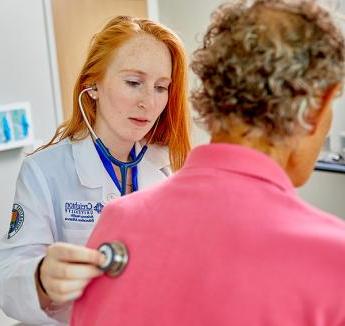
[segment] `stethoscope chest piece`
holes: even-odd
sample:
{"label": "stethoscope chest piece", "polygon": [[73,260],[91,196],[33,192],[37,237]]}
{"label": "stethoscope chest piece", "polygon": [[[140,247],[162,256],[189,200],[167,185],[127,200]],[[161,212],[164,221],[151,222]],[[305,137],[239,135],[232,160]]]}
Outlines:
{"label": "stethoscope chest piece", "polygon": [[104,255],[106,259],[105,263],[101,266],[98,267],[105,272],[108,276],[112,277],[116,277],[122,273],[128,262],[128,252],[126,247],[123,243],[119,242],[112,242],[110,243],[103,243],[98,247],[98,251]]}

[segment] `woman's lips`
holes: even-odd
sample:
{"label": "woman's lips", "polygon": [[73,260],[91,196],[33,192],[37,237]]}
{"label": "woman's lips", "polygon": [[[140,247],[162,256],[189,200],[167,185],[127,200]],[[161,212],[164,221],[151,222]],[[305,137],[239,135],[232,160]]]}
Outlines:
{"label": "woman's lips", "polygon": [[146,126],[149,122],[150,121],[142,118],[129,118],[129,119],[133,124],[137,126],[142,127]]}

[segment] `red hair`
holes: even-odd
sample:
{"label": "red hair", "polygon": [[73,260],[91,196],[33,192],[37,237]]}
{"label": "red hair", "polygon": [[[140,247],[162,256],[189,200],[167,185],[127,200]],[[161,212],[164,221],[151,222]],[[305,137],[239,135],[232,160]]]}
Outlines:
{"label": "red hair", "polygon": [[[93,37],[86,60],[75,84],[73,98],[73,110],[71,118],[60,125],[50,142],[38,149],[43,149],[68,137],[72,140],[82,140],[89,134],[79,108],[78,99],[80,92],[103,78],[107,67],[116,49],[135,35],[146,33],[154,37],[165,44],[169,49],[172,60],[172,81],[169,87],[169,96],[167,105],[160,117],[158,125],[150,143],[168,146],[172,171],[181,168],[191,147],[190,140],[190,124],[187,94],[188,89],[187,72],[187,57],[182,43],[177,35],[166,27],[152,21],[125,16],[118,16],[109,21],[102,30]],[[96,113],[96,102],[88,97],[84,97],[84,111],[92,127],[94,125]],[[146,136],[147,140],[151,135],[152,130]]]}

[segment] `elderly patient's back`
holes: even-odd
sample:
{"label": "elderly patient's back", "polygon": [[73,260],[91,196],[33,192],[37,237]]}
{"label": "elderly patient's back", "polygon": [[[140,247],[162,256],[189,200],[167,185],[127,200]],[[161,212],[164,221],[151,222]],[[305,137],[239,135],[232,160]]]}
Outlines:
{"label": "elderly patient's back", "polygon": [[345,225],[338,219],[308,206],[297,198],[294,189],[285,173],[274,161],[259,152],[239,146],[214,144],[200,147],[192,152],[185,167],[168,181],[145,192],[137,193],[114,202],[105,208],[102,218],[89,242],[90,247],[97,247],[103,242],[121,240],[127,245],[129,252],[129,262],[123,274],[116,279],[105,276],[92,283],[74,309],[73,325],[260,325],[264,326],[275,325],[345,325]]}

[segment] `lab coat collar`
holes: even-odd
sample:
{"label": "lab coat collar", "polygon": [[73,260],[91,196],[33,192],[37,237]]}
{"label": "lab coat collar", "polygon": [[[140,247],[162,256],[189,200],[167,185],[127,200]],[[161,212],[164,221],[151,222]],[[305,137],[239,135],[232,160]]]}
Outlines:
{"label": "lab coat collar", "polygon": [[97,152],[94,144],[90,135],[84,139],[76,141],[71,141],[73,157],[75,162],[76,171],[80,181],[82,185],[90,188],[94,188],[101,187],[104,183],[108,176],[106,170],[105,170]]}
{"label": "lab coat collar", "polygon": [[[162,169],[170,166],[169,156],[167,147],[155,145],[148,145],[148,148],[144,156],[145,161],[147,161],[151,163],[155,168],[160,170]],[[136,155],[139,155],[138,154],[142,148],[145,143],[141,142],[137,142],[135,147],[136,149]]]}
{"label": "lab coat collar", "polygon": [[275,184],[279,188],[284,191],[290,191],[295,192],[294,188],[291,181],[284,170],[272,159],[268,156],[258,151],[244,146],[229,144],[222,144],[219,143],[215,144],[201,145],[192,150],[185,164],[185,168],[202,168],[228,170],[229,171],[251,176],[261,180]]}
{"label": "lab coat collar", "polygon": [[[169,168],[170,164],[168,152],[168,148],[156,145],[149,145],[147,150],[142,160],[138,166],[138,182],[139,190],[155,184],[166,179],[167,175],[163,171],[164,168]],[[142,146],[138,141],[136,144],[136,155],[141,151]]]}
{"label": "lab coat collar", "polygon": [[[121,196],[104,167],[100,159],[90,135],[88,137],[82,140],[71,142],[72,146],[72,151],[75,162],[77,174],[82,185],[91,188],[104,187],[104,193],[111,193],[117,196]],[[167,149],[163,147],[155,145],[149,145],[147,150],[142,160],[138,166],[138,181],[139,189],[147,187],[165,179],[166,175],[160,170],[169,166],[169,159]],[[138,141],[135,146],[137,155],[140,151],[142,146]]]}

